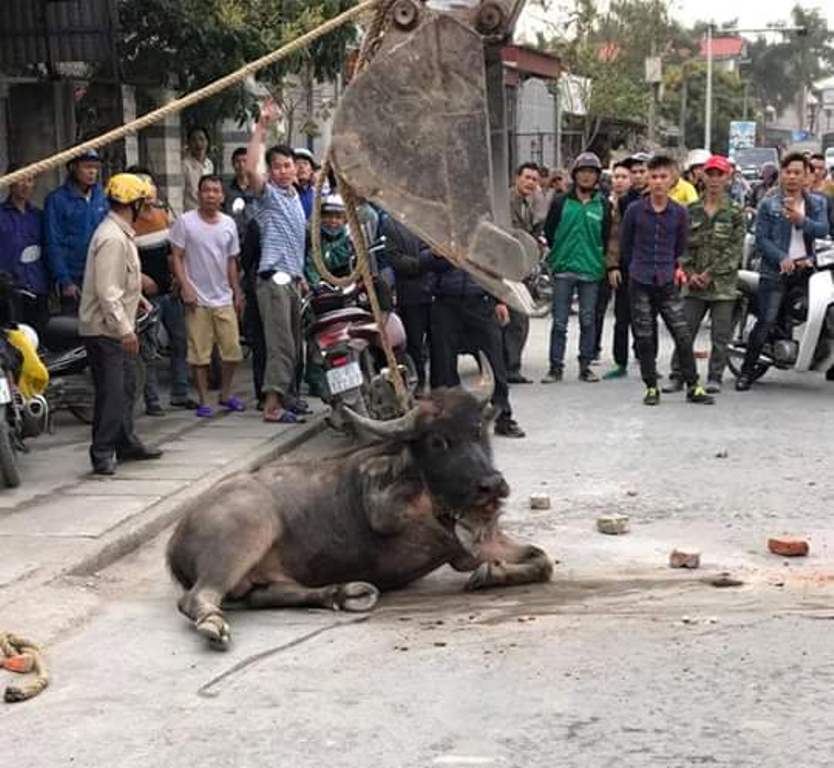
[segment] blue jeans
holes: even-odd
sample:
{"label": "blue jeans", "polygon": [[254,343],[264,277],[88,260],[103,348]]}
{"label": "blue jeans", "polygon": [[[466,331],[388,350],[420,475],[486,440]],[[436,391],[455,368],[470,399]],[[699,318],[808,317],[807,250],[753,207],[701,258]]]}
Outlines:
{"label": "blue jeans", "polygon": [[[184,309],[180,299],[170,294],[152,297],[151,301],[159,309],[160,321],[166,329],[169,340],[171,387],[171,401],[184,401],[189,395],[188,367],[186,362],[187,344]],[[146,406],[159,404],[158,379],[155,361],[147,365],[147,374],[144,392]]]}
{"label": "blue jeans", "polygon": [[761,352],[778,318],[786,287],[784,278],[780,277],[773,279],[762,276],[756,298],[758,307],[757,322],[749,336],[743,369],[744,374],[751,375]]}
{"label": "blue jeans", "polygon": [[579,317],[580,331],[579,354],[580,369],[589,366],[594,356],[595,332],[595,315],[599,282],[581,280],[574,276],[556,276],[554,280],[552,315],[552,323],[549,354],[551,370],[561,370],[563,366],[570,309],[575,289],[579,297]]}

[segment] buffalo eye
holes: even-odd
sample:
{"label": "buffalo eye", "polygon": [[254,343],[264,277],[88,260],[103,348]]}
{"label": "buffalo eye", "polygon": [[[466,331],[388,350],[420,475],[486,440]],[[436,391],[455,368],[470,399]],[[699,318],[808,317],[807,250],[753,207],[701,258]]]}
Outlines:
{"label": "buffalo eye", "polygon": [[430,442],[429,440],[430,447],[433,451],[444,452],[448,449],[449,445],[447,440],[441,435],[434,434],[430,438]]}

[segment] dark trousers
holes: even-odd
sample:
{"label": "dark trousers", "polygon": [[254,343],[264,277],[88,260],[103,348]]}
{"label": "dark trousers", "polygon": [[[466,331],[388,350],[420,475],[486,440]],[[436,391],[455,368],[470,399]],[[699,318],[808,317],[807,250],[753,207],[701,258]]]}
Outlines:
{"label": "dark trousers", "polygon": [[602,339],[604,327],[604,321],[610,301],[612,293],[607,277],[598,283],[598,287],[597,298],[595,310],[595,330],[594,359],[598,359],[601,355],[602,351]]}
{"label": "dark trousers", "polygon": [[642,378],[647,387],[657,387],[657,373],[656,364],[657,344],[654,336],[657,314],[661,316],[675,343],[675,350],[680,366],[680,374],[685,382],[690,385],[695,384],[698,378],[693,349],[693,340],[683,308],[683,301],[678,290],[674,284],[659,286],[648,286],[632,281],[630,285],[631,313],[633,328],[636,339]]}
{"label": "dark trousers", "polygon": [[[623,273],[621,286],[613,291],[614,297],[614,315],[615,319],[613,337],[613,357],[615,364],[623,368],[628,367],[629,351],[629,339],[631,328],[631,302],[629,290],[629,279],[627,273]],[[653,326],[653,337],[655,351],[658,347],[658,330],[656,317]],[[601,338],[602,320],[600,317],[600,334],[598,338],[598,348],[601,344]],[[635,357],[638,357],[636,338],[633,345]]]}
{"label": "dark trousers", "polygon": [[462,349],[484,352],[493,369],[495,380],[493,403],[498,410],[498,420],[512,418],[506,370],[503,359],[503,348],[501,332],[495,313],[495,302],[491,297],[439,297],[432,306],[431,319],[431,388],[460,386],[457,365],[458,352]]}
{"label": "dark trousers", "polygon": [[520,375],[523,351],[529,335],[529,318],[526,314],[510,309],[509,313],[510,319],[508,324],[502,329],[503,343],[503,357],[507,373],[513,375]]}
{"label": "dark trousers", "polygon": [[406,350],[416,367],[418,379],[418,390],[423,390],[426,383],[426,346],[431,346],[431,304],[427,303],[400,305],[397,311],[403,323],[406,334]]}
{"label": "dark trousers", "polygon": [[757,296],[758,310],[757,322],[750,334],[742,371],[746,374],[751,375],[761,352],[779,316],[779,312],[786,288],[786,283],[783,277],[773,279],[763,277],[760,281],[759,291]]}
{"label": "dark trousers", "polygon": [[[159,319],[168,334],[170,361],[171,388],[170,399],[174,402],[182,402],[188,398],[189,388],[187,357],[187,338],[184,309],[180,299],[172,294],[166,294],[159,296],[154,296],[151,300],[159,312]],[[153,359],[147,362],[144,396],[146,406],[159,405],[157,360]]]}
{"label": "dark trousers", "polygon": [[135,360],[124,352],[120,341],[105,337],[85,337],[84,342],[87,352],[95,389],[94,417],[92,431],[91,459],[95,463],[111,459],[116,451],[141,444],[135,433],[133,415],[136,391],[135,376]]}
{"label": "dark trousers", "polygon": [[[684,312],[693,340],[697,338],[698,331],[705,316],[709,311],[711,322],[711,348],[708,372],[708,380],[721,382],[727,361],[728,347],[732,333],[735,300],[706,300],[693,296],[689,296],[684,299]],[[679,375],[679,364],[676,354],[672,358],[671,374],[674,378]]]}
{"label": "dark trousers", "polygon": [[254,390],[258,403],[263,401],[263,386],[266,362],[266,344],[263,326],[258,306],[257,297],[254,290],[247,290],[245,294],[245,305],[242,322],[243,326],[243,331],[246,336],[251,352]]}

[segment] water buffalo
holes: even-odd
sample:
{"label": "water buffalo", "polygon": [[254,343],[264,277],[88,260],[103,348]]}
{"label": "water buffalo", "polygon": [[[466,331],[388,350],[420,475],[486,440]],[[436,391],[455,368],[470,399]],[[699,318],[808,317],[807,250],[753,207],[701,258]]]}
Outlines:
{"label": "water buffalo", "polygon": [[379,591],[401,587],[446,564],[471,574],[466,586],[468,590],[549,580],[553,563],[542,549],[513,542],[498,525],[502,501],[510,492],[505,479],[493,466],[488,434],[493,377],[487,361],[482,359],[484,374],[477,390],[440,390],[397,421],[377,422],[350,414],[358,430],[374,437],[370,443],[329,459],[269,464],[253,474],[241,474],[225,481],[212,492],[211,500],[187,513],[178,525],[166,550],[169,568],[186,591],[177,605],[213,647],[227,648],[231,631],[220,606],[237,602],[252,608],[312,606],[351,611],[370,611],[378,601]]}

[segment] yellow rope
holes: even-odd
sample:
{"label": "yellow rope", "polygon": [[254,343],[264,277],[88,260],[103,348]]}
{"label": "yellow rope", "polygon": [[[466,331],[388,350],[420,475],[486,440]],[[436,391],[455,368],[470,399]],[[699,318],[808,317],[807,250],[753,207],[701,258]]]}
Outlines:
{"label": "yellow rope", "polygon": [[[343,177],[338,176],[338,188],[344,202],[352,240],[357,254],[356,265],[349,275],[341,278],[332,274],[325,263],[321,251],[320,220],[323,183],[331,168],[331,160],[329,151],[322,165],[316,187],[311,225],[311,241],[313,258],[316,268],[323,279],[335,286],[346,286],[360,279],[367,293],[373,316],[380,333],[382,346],[396,395],[403,413],[410,406],[409,398],[396,356],[387,335],[382,311],[375,288],[366,239],[358,218],[356,192]],[[395,0],[379,0],[377,7],[357,62],[356,74],[365,67],[375,53],[384,34],[386,17]]]}
{"label": "yellow rope", "polygon": [[8,704],[27,700],[39,694],[48,686],[49,680],[47,669],[40,649],[35,643],[10,633],[0,632],[0,654],[9,659],[20,656],[28,657],[31,662],[31,673],[35,674],[35,679],[26,686],[7,686],[4,695],[4,699]]}
{"label": "yellow rope", "polygon": [[11,185],[24,178],[34,176],[64,165],[87,150],[99,148],[119,140],[200,102],[243,81],[248,76],[263,68],[278,62],[375,7],[380,0],[367,0],[329,20],[284,46],[197,90],[122,126],[4,176],[0,177],[0,189]]}

